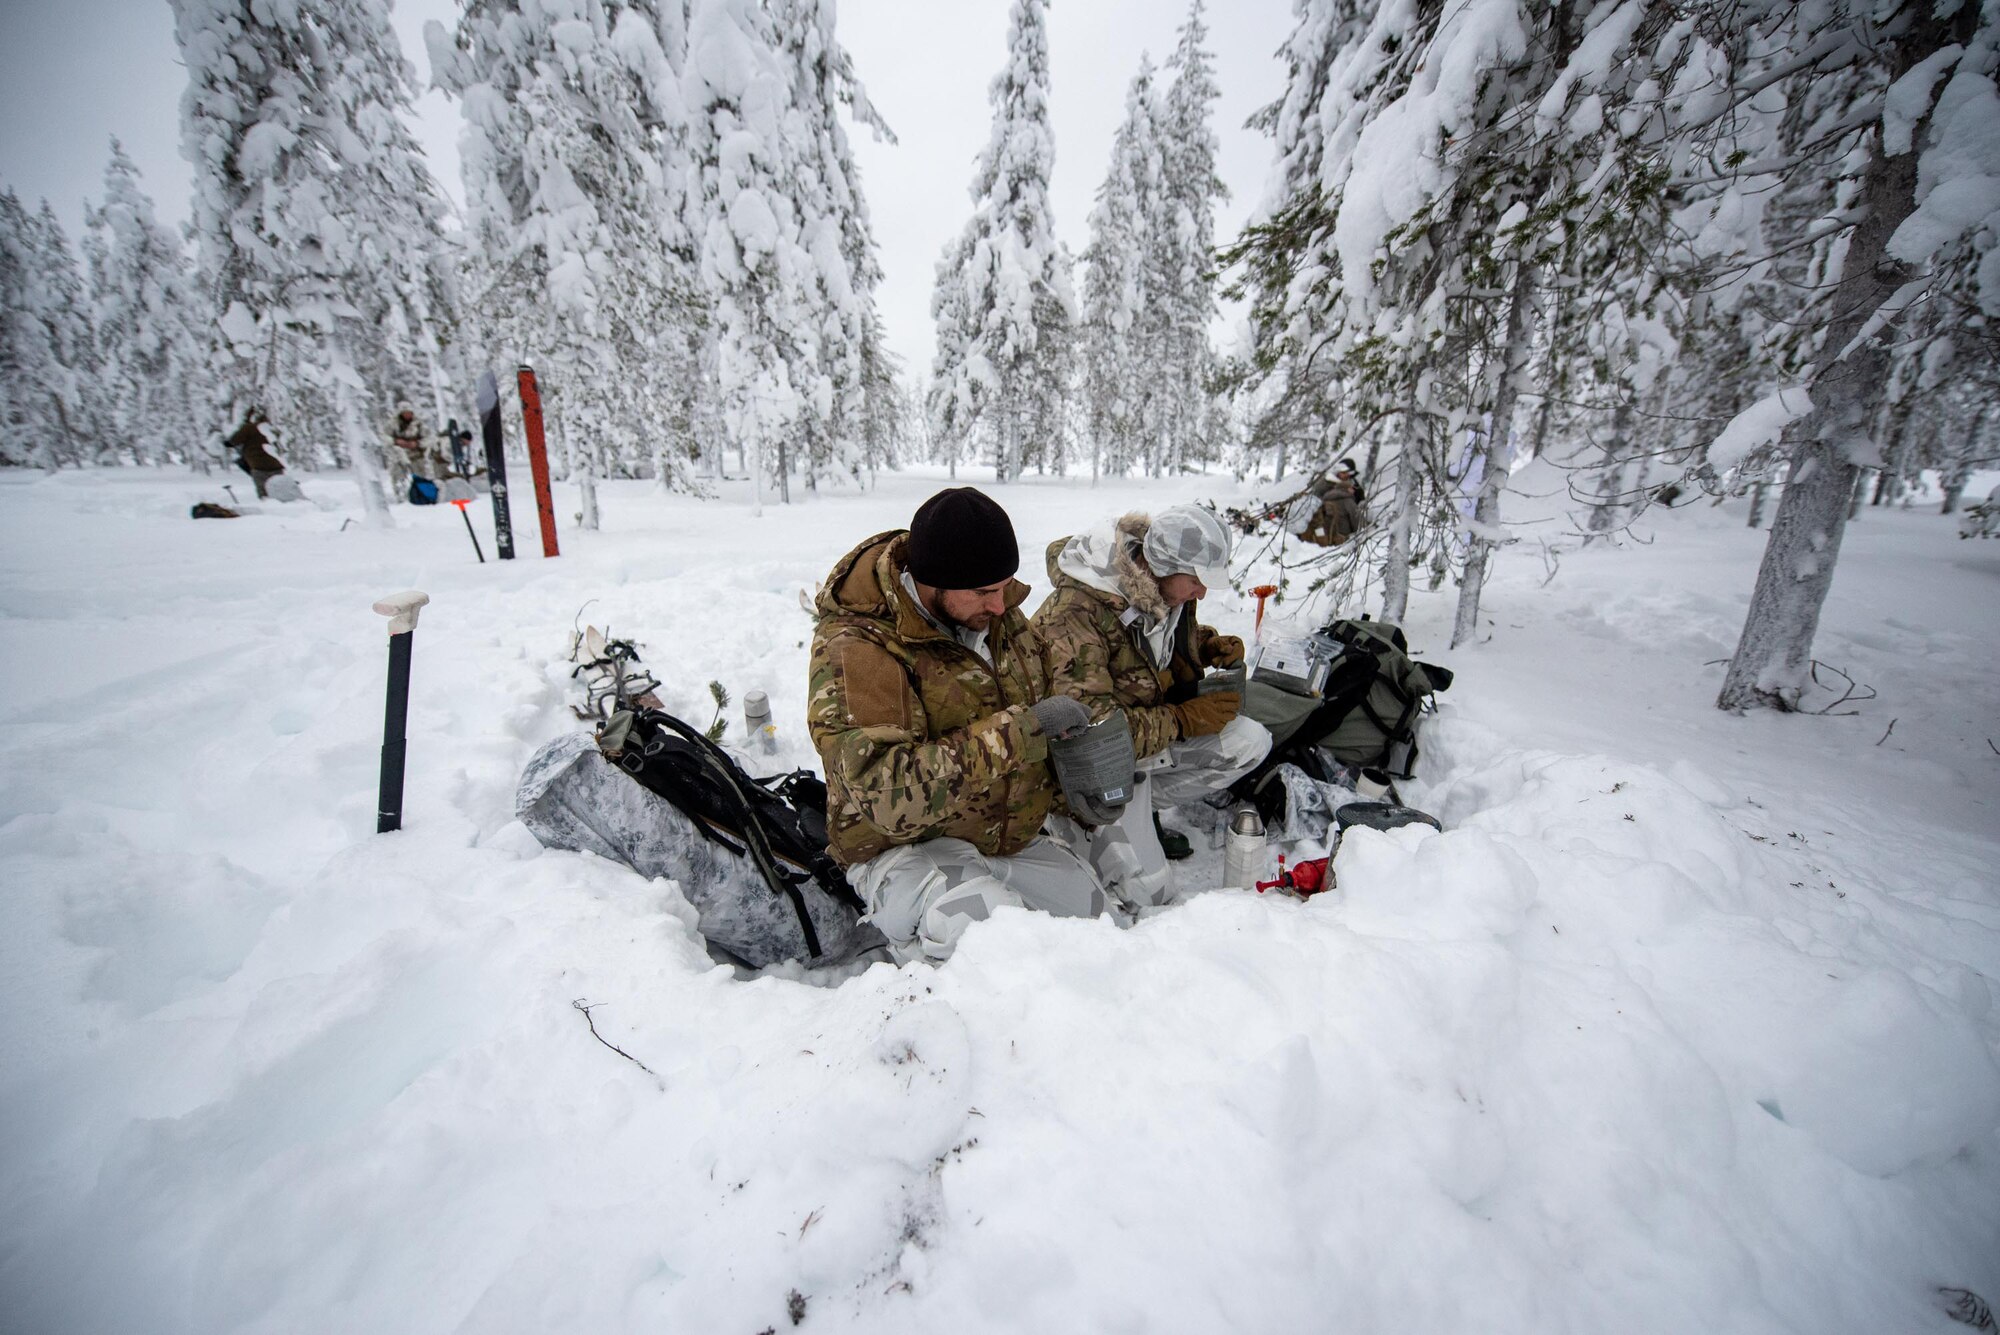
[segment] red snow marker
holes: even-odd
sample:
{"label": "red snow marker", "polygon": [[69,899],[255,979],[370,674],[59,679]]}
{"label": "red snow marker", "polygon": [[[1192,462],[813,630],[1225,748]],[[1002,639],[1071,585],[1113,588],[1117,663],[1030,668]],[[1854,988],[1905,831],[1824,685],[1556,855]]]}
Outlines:
{"label": "red snow marker", "polygon": [[518,371],[518,385],[535,489],[545,557],[556,557],[559,553],[546,451],[542,412],[537,382],[532,366],[522,364]]}
{"label": "red snow marker", "polygon": [[478,542],[476,534],[470,522],[467,509],[472,502],[469,498],[453,499],[450,503],[458,508],[474,547],[480,563],[484,563],[483,551]]}

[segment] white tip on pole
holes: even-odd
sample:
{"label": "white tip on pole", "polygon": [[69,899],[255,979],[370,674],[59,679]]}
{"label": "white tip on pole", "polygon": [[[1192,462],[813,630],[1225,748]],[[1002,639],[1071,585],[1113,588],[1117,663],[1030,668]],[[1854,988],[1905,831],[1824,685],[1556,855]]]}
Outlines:
{"label": "white tip on pole", "polygon": [[417,590],[408,590],[381,599],[373,605],[373,610],[377,613],[391,618],[388,629],[390,635],[412,632],[418,623],[421,608],[430,602],[428,594]]}

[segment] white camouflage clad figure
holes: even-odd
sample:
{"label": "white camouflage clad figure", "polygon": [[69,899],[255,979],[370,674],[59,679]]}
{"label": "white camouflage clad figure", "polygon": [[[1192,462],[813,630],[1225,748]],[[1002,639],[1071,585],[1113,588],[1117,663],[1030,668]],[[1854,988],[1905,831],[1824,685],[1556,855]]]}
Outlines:
{"label": "white camouflage clad figure", "polygon": [[1134,909],[1164,902],[1173,890],[1155,811],[1208,798],[1252,770],[1270,750],[1272,736],[1262,725],[1240,714],[1240,691],[1197,692],[1196,686],[1208,668],[1241,667],[1245,656],[1243,641],[1198,623],[1196,602],[1212,587],[1226,587],[1231,541],[1228,526],[1208,509],[1184,504],[1151,516],[1136,512],[1050,545],[1046,561],[1054,589],[1032,621],[1043,642],[1050,687],[1075,697],[1099,720],[1122,708],[1130,723],[1140,776],[1133,799],[1116,822],[1071,829],[1111,891]]}

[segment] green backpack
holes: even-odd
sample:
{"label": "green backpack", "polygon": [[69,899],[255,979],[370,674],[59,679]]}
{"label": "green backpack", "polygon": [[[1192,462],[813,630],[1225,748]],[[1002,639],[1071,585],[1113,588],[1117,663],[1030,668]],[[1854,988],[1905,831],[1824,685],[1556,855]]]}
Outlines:
{"label": "green backpack", "polygon": [[1453,675],[1449,669],[1418,662],[1409,657],[1407,641],[1401,629],[1390,623],[1367,620],[1337,620],[1322,632],[1355,650],[1373,655],[1377,665],[1370,687],[1343,716],[1321,732],[1315,741],[1341,761],[1383,769],[1398,778],[1412,775],[1416,758],[1416,730],[1435,693],[1449,688]]}
{"label": "green backpack", "polygon": [[1267,726],[1273,734],[1273,750],[1246,783],[1286,760],[1321,778],[1318,749],[1346,764],[1380,769],[1404,779],[1413,774],[1417,754],[1416,731],[1436,692],[1449,688],[1454,674],[1448,669],[1411,660],[1403,631],[1392,623],[1343,619],[1328,624],[1319,634],[1341,646],[1318,695],[1300,694],[1254,676],[1245,689],[1244,712]]}

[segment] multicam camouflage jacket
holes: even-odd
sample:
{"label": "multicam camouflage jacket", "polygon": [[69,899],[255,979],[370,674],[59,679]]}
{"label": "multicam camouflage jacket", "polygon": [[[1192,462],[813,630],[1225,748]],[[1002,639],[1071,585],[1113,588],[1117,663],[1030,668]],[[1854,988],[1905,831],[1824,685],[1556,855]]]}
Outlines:
{"label": "multicam camouflage jacket", "polygon": [[[1197,603],[1184,604],[1166,662],[1158,664],[1128,609],[1157,623],[1169,612],[1156,580],[1133,556],[1151,523],[1144,514],[1128,514],[1108,533],[1059,539],[1048,547],[1047,564],[1053,590],[1032,619],[1041,640],[1051,689],[1076,697],[1100,720],[1116,708],[1125,709],[1138,757],[1154,756],[1180,737],[1179,723],[1167,699],[1198,680],[1216,655],[1217,631],[1197,623]],[[1087,567],[1098,582],[1116,585],[1117,594],[1087,582],[1074,572]]]}
{"label": "multicam camouflage jacket", "polygon": [[1039,642],[1019,609],[1029,586],[1011,580],[1006,611],[987,634],[992,664],[928,621],[900,583],[906,564],[907,531],[894,531],[869,538],[835,564],[819,595],[810,662],[808,726],[826,771],[830,852],[845,866],[864,861],[894,846],[943,837],[963,838],[988,855],[1017,854],[1036,836],[1058,790],[1047,762],[1047,743],[1029,707],[1047,694]]}

